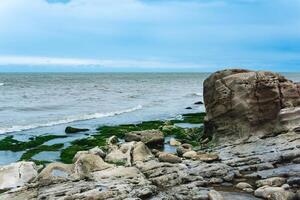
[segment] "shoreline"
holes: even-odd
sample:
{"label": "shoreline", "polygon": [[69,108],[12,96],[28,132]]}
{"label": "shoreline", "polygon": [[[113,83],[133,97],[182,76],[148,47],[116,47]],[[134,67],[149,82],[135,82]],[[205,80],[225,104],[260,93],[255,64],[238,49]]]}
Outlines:
{"label": "shoreline", "polygon": [[[47,164],[52,163],[48,160],[36,160],[32,158],[40,153],[44,153],[45,156],[53,152],[60,152],[58,159],[52,160],[52,162],[62,161],[66,163],[70,163],[73,157],[77,151],[86,150],[93,147],[105,144],[105,140],[116,133],[108,133],[106,129],[118,129],[118,127],[129,125],[133,127],[141,125],[142,129],[146,130],[153,129],[157,129],[165,123],[163,122],[170,121],[173,123],[182,123],[193,122],[187,124],[197,124],[201,125],[203,121],[202,120],[194,119],[190,120],[186,119],[178,120],[178,116],[170,119],[170,118],[162,120],[155,120],[143,121],[139,123],[128,124],[110,125],[104,125],[100,126],[95,130],[91,130],[87,132],[81,132],[70,134],[65,133],[63,134],[43,134],[36,136],[32,136],[27,139],[29,140],[21,140],[15,139],[13,138],[20,133],[9,133],[0,140],[0,153],[5,151],[18,154],[21,154],[19,159],[15,161],[33,161],[39,164]],[[201,113],[195,112],[190,112],[185,114],[180,114],[180,116],[192,116],[197,117]],[[62,157],[69,157],[67,158],[62,158],[61,154],[64,152],[64,154],[70,151],[74,152],[70,155],[66,155]],[[92,137],[97,138],[92,142],[87,140]],[[143,125],[148,124],[149,122],[150,127],[143,127]],[[104,128],[105,137],[101,132]],[[78,147],[79,142],[83,146]],[[10,164],[11,163],[6,163],[2,165]],[[120,136],[120,132],[116,134]],[[178,127],[178,129],[184,129],[179,127]],[[169,134],[168,136],[173,134]]]}

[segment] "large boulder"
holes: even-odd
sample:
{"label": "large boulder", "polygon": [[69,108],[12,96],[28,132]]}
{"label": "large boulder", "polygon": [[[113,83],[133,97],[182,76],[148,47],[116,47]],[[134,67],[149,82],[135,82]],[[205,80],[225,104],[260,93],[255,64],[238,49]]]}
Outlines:
{"label": "large boulder", "polygon": [[252,71],[240,69],[232,69],[215,72],[204,81],[204,99],[207,114],[205,120],[205,135],[209,137],[215,136],[219,142],[224,141],[235,141],[238,139],[246,139],[252,136],[259,137],[264,137],[271,134],[275,134],[295,128],[300,122],[300,84],[297,84],[276,73],[260,71]]}
{"label": "large boulder", "polygon": [[32,162],[19,162],[17,163],[12,163],[12,164],[0,167],[0,190],[4,190],[18,187],[23,185],[31,181],[37,177],[38,173],[36,165]]}
{"label": "large boulder", "polygon": [[164,135],[161,131],[155,130],[146,130],[144,131],[136,131],[130,132],[125,134],[125,141],[129,142],[134,141],[140,141],[144,143],[149,146],[162,146],[164,143]]}

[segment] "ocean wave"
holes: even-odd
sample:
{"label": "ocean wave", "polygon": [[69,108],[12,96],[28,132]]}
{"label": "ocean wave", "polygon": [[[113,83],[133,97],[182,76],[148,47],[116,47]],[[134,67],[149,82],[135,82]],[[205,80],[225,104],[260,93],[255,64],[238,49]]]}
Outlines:
{"label": "ocean wave", "polygon": [[22,131],[29,130],[42,127],[48,127],[58,125],[65,124],[78,121],[83,121],[88,120],[114,116],[123,114],[125,113],[134,112],[134,111],[142,109],[142,107],[143,106],[139,105],[138,106],[124,110],[112,112],[102,113],[97,113],[74,116],[70,116],[65,118],[65,119],[60,120],[46,123],[42,124],[35,124],[20,126],[14,126],[7,128],[0,128],[0,134],[10,133],[14,132],[18,132]]}
{"label": "ocean wave", "polygon": [[204,95],[201,93],[193,93],[190,95],[194,96],[198,96],[202,97]]}
{"label": "ocean wave", "polygon": [[0,83],[0,86],[4,86],[5,84],[4,83]]}

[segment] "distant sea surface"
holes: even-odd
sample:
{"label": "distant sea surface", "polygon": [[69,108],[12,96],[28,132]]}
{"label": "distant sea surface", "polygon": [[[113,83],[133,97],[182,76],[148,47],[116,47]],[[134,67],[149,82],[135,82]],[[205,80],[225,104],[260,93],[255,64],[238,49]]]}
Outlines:
{"label": "distant sea surface", "polygon": [[[23,73],[4,73],[0,75],[0,135],[4,135],[18,133],[33,135],[37,132],[61,132],[68,125],[91,128],[96,128],[102,124],[108,124],[131,123],[146,120],[169,118],[182,113],[204,111],[204,106],[200,106],[192,105],[197,101],[202,101],[202,83],[209,74],[207,73],[134,73]],[[193,110],[187,110],[184,108],[192,106]]]}
{"label": "distant sea surface", "polygon": [[[64,128],[68,125],[90,128],[96,128],[100,125],[105,124],[133,123],[145,120],[164,119],[173,117],[183,113],[204,111],[204,105],[194,105],[195,101],[203,101],[203,81],[210,75],[206,73],[93,73],[6,73],[0,75],[0,134],[3,135],[18,133],[32,135],[39,133],[53,133],[62,132]],[[286,77],[295,81],[300,81],[300,73],[284,73]],[[192,107],[192,110],[186,110],[185,107]]]}

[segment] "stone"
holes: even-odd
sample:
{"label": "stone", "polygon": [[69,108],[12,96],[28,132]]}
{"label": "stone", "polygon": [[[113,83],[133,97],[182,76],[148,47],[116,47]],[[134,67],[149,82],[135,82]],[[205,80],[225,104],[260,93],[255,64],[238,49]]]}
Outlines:
{"label": "stone", "polygon": [[197,152],[197,155],[192,158],[198,160],[205,162],[211,162],[219,160],[219,156],[217,154],[211,153],[205,153]]}
{"label": "stone", "polygon": [[239,183],[235,186],[235,187],[242,190],[248,188],[252,189],[252,186],[249,184],[245,182],[241,182]]}
{"label": "stone", "polygon": [[55,162],[56,163],[51,163],[48,165],[41,171],[36,180],[43,184],[48,184],[53,183],[60,180],[65,180],[72,179],[72,176],[74,172],[74,165],[72,164],[66,164]]}
{"label": "stone", "polygon": [[287,179],[287,183],[291,186],[300,186],[300,177],[291,177]]}
{"label": "stone", "polygon": [[91,154],[97,155],[104,159],[106,155],[106,154],[102,149],[97,146],[98,147],[95,147],[89,150],[88,153]]}
{"label": "stone", "polygon": [[69,134],[81,132],[86,132],[90,130],[88,129],[77,128],[69,126],[67,128],[66,126],[65,133]]}
{"label": "stone", "polygon": [[75,174],[79,177],[89,177],[90,173],[97,171],[100,171],[109,168],[113,167],[114,165],[109,164],[103,161],[103,159],[99,156],[92,154],[83,154],[79,156],[77,160],[74,164],[74,168]]}
{"label": "stone", "polygon": [[286,191],[281,187],[275,187],[267,186],[263,186],[255,190],[254,195],[257,197],[265,198],[266,199],[270,198],[271,194],[276,193],[274,192],[278,192],[282,193]]}
{"label": "stone", "polygon": [[272,177],[270,178],[256,181],[256,183],[257,187],[268,186],[272,186],[279,187],[283,185],[285,182],[286,184],[286,179],[282,177]]}
{"label": "stone", "polygon": [[201,105],[205,104],[201,101],[198,101],[193,104],[197,105]]}
{"label": "stone", "polygon": [[16,162],[18,163],[13,163],[9,165],[1,166],[0,169],[0,190],[4,190],[18,187],[22,186],[36,178],[38,174],[37,170],[37,166],[32,162]]}
{"label": "stone", "polygon": [[161,162],[176,163],[180,163],[182,162],[181,158],[180,158],[177,156],[169,153],[161,152],[158,157],[159,161]]}
{"label": "stone", "polygon": [[152,154],[150,149],[142,142],[137,142],[134,146],[134,148],[132,152],[132,159],[134,163],[139,161],[144,162],[145,162],[154,158],[154,155]]}
{"label": "stone", "polygon": [[204,135],[210,137],[214,136],[218,143],[226,142],[231,143],[244,140],[253,136],[261,138],[278,133],[281,133],[299,126],[300,120],[300,87],[295,83],[276,73],[259,71],[252,71],[240,69],[231,69],[216,72],[209,76],[204,82],[204,98],[206,110],[206,114],[204,126]]}
{"label": "stone", "polygon": [[114,145],[118,143],[119,141],[117,137],[116,136],[112,136],[107,139],[107,144],[110,145]]}
{"label": "stone", "polygon": [[176,151],[178,156],[181,156],[185,153],[189,151],[192,151],[192,145],[188,144],[183,144],[177,148]]}
{"label": "stone", "polygon": [[132,164],[132,159],[131,154],[135,144],[135,142],[129,142],[127,143],[123,143],[122,145],[118,146],[116,145],[110,146],[109,152],[105,158],[105,161],[111,163],[119,165],[131,166]]}
{"label": "stone", "polygon": [[281,192],[277,192],[271,193],[269,199],[272,200],[295,200],[296,198],[295,199],[295,194],[293,192],[287,191],[283,191]]}
{"label": "stone", "polygon": [[164,135],[161,131],[155,130],[147,130],[143,131],[136,131],[130,132],[125,134],[125,138],[124,138],[126,142],[136,141],[140,141],[144,143],[149,146],[162,146],[164,143]]}
{"label": "stone", "polygon": [[197,152],[195,151],[189,151],[185,153],[181,156],[187,159],[192,159],[196,157],[197,156]]}
{"label": "stone", "polygon": [[173,146],[180,146],[181,144],[181,142],[180,142],[174,138],[171,138],[170,141],[170,145]]}
{"label": "stone", "polygon": [[193,108],[191,107],[186,107],[185,109],[189,110]]}
{"label": "stone", "polygon": [[214,190],[212,190],[208,192],[208,199],[211,200],[224,200],[223,196],[218,192]]}

